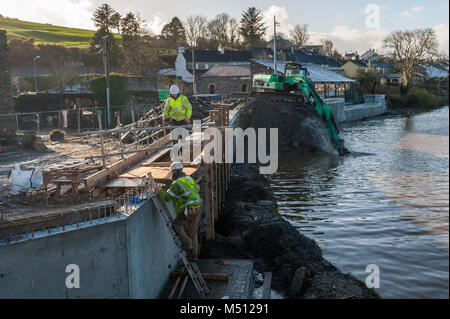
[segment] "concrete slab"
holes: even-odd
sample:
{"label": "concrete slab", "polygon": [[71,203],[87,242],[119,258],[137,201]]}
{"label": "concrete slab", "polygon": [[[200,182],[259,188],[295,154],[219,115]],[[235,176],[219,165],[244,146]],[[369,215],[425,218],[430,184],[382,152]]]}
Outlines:
{"label": "concrete slab", "polygon": [[[211,291],[207,295],[207,299],[220,299],[227,296],[231,299],[251,299],[253,295],[254,281],[254,275],[253,260],[238,259],[226,259],[227,265],[220,264],[218,259],[201,259],[196,263],[202,273],[227,274],[228,276],[228,281],[206,280],[206,282]],[[183,299],[198,299],[200,298],[190,278],[181,297]],[[175,278],[171,278],[161,298],[167,298],[176,280]],[[177,270],[177,271],[181,271],[181,263]],[[178,295],[178,289],[174,296]]]}

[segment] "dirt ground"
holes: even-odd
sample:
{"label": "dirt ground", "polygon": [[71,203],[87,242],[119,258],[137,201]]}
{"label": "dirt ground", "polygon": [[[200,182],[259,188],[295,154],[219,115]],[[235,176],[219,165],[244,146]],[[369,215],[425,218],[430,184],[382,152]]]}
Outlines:
{"label": "dirt ground", "polygon": [[[100,163],[100,159],[86,160],[87,157],[101,154],[100,143],[97,138],[91,138],[87,139],[72,137],[67,137],[65,141],[59,142],[46,141],[45,144],[48,149],[40,151],[23,147],[20,147],[15,150],[0,153],[0,219],[15,215],[31,213],[41,210],[45,207],[43,202],[30,205],[25,205],[22,199],[18,196],[10,195],[10,188],[11,182],[7,175],[16,163],[23,166],[36,168],[41,170],[50,166],[59,166],[71,163],[82,163],[86,162],[93,163]],[[105,140],[106,148],[111,153],[116,147],[116,143],[109,143],[111,140]],[[112,161],[118,158],[112,158],[106,162]]]}

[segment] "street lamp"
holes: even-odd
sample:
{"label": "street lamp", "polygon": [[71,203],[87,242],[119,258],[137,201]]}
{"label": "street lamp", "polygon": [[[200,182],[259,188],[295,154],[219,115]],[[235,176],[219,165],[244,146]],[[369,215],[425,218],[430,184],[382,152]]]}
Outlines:
{"label": "street lamp", "polygon": [[40,60],[40,56],[37,56],[33,59],[34,63],[34,72],[35,88],[35,92],[38,92],[37,85],[37,77],[36,66],[36,62],[39,58]]}

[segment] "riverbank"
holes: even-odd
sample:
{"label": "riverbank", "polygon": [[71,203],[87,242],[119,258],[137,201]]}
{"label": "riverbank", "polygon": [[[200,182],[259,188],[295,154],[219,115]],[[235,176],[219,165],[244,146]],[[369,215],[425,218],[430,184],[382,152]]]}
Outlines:
{"label": "riverbank", "polygon": [[363,299],[379,297],[376,293],[369,289],[360,281],[348,274],[343,273],[328,261],[323,258],[320,247],[312,240],[303,235],[287,221],[278,214],[277,207],[272,191],[266,178],[259,174],[257,165],[241,164],[233,164],[231,171],[231,186],[227,194],[223,211],[219,217],[220,222],[217,226],[214,240],[204,242],[202,246],[202,258],[241,258],[253,260],[257,271],[264,272],[273,272],[272,288],[287,298],[317,299],[324,298],[344,298],[352,296]]}

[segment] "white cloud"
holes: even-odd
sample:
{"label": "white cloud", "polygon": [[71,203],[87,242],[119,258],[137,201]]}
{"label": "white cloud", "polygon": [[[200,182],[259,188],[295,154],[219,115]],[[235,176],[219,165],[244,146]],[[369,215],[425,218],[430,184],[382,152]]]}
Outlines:
{"label": "white cloud", "polygon": [[170,17],[165,14],[161,12],[157,12],[157,14],[150,18],[147,22],[147,26],[152,32],[156,34],[160,34],[164,25],[170,22]]}
{"label": "white cloud", "polygon": [[345,51],[357,51],[362,53],[370,48],[373,48],[377,50],[382,50],[383,44],[383,40],[389,33],[389,31],[381,28],[377,29],[371,29],[366,31],[362,31],[357,29],[352,29],[345,25],[341,25],[332,28],[331,32],[310,32],[311,37],[309,42],[312,44],[319,44],[328,39],[334,43],[334,47],[338,49],[341,53],[345,53]]}
{"label": "white cloud", "polygon": [[280,7],[275,5],[273,5],[263,12],[264,21],[268,27],[266,34],[266,38],[273,38],[273,27],[274,17],[275,15],[277,22],[281,24],[277,28],[277,33],[280,32],[288,36],[290,31],[293,27],[291,24],[287,23],[288,15],[285,6]]}
{"label": "white cloud", "polygon": [[402,16],[408,18],[418,18],[419,16],[419,11],[420,13],[423,9],[423,7],[415,6],[411,8],[402,12]]}
{"label": "white cloud", "polygon": [[94,25],[91,19],[93,10],[92,6],[93,4],[91,0],[21,0],[19,5],[17,0],[1,0],[0,5],[0,13],[5,16],[22,20],[31,21],[78,28],[89,29],[93,29]]}
{"label": "white cloud", "polygon": [[449,54],[449,25],[447,24],[442,23],[432,28],[435,30],[439,44],[439,48],[441,52],[446,52],[444,53]]}

